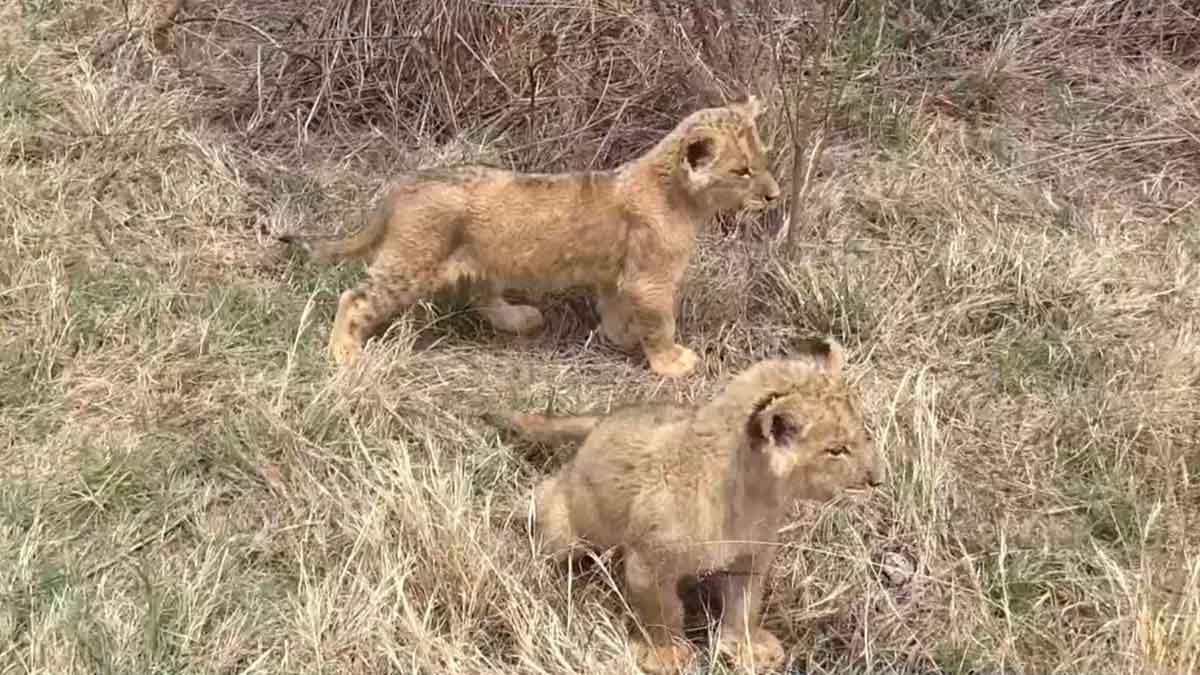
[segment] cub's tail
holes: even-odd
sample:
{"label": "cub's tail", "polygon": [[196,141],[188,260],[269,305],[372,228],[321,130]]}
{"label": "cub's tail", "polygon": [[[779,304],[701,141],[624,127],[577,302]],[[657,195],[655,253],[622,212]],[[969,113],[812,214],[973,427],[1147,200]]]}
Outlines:
{"label": "cub's tail", "polygon": [[286,244],[303,248],[313,259],[322,262],[331,262],[344,259],[370,260],[386,230],[391,214],[391,208],[385,204],[371,211],[365,226],[350,236],[343,238],[311,238],[290,234],[280,235],[277,239]]}
{"label": "cub's tail", "polygon": [[550,444],[571,441],[579,442],[585,439],[600,422],[601,416],[552,416],[505,411],[487,415],[490,421],[495,425],[515,433],[525,438],[539,443]]}

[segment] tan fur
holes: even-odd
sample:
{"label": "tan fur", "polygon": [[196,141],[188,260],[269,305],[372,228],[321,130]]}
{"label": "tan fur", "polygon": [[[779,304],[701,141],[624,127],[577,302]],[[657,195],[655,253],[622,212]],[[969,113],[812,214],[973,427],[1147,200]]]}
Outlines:
{"label": "tan fur", "polygon": [[769,169],[755,120],[762,110],[756,97],[746,101],[693,112],[642,156],[610,171],[563,174],[524,174],[477,165],[418,171],[402,176],[388,192],[361,231],[342,241],[310,240],[289,235],[280,239],[303,245],[321,260],[360,259],[368,264],[368,278],[341,295],[328,346],[337,364],[356,361],[366,340],[394,315],[420,300],[466,279],[482,289],[477,308],[496,328],[515,333],[539,331],[544,321],[535,306],[509,304],[502,296],[507,288],[540,291],[581,286],[595,291],[605,338],[628,351],[640,346],[654,372],[673,378],[691,373],[698,356],[675,340],[675,297],[679,282],[693,250],[697,227],[717,213],[740,208],[763,209],[781,193]]}
{"label": "tan fur", "polygon": [[[664,404],[631,406],[589,421],[562,437],[577,436],[583,427],[592,427],[574,459],[533,491],[536,538],[560,561],[578,547],[623,549],[628,597],[649,639],[637,642],[642,668],[655,673],[685,666],[694,655],[682,640],[684,609],[677,589],[685,579],[713,579],[723,607],[718,648],[744,666],[751,660],[758,668],[780,665],[785,654],[777,638],[758,623],[763,577],[772,564],[780,539],[778,532],[795,500],[829,500],[845,490],[869,490],[881,480],[874,445],[866,431],[859,403],[841,375],[843,350],[836,342],[823,342],[810,354],[797,359],[761,361],[736,376],[714,399],[696,409]],[[507,414],[507,426],[538,439],[556,438],[554,431],[570,427],[572,417]]]}

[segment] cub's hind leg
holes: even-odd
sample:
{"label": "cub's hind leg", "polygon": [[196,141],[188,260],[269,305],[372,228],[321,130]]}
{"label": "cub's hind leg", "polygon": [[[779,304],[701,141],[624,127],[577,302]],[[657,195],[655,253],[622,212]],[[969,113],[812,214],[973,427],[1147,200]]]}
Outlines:
{"label": "cub's hind leg", "polygon": [[439,268],[439,253],[435,245],[423,248],[412,247],[401,255],[385,251],[368,268],[368,276],[355,287],[342,293],[329,340],[329,347],[332,358],[339,365],[352,363],[358,359],[366,342],[390,319],[419,300],[432,297],[444,284]]}
{"label": "cub's hind leg", "polygon": [[512,304],[503,298],[502,288],[492,287],[487,290],[476,308],[486,320],[499,330],[520,335],[526,335],[538,332],[544,325],[544,319],[542,313],[535,307],[528,305],[522,305]]}
{"label": "cub's hind leg", "polygon": [[398,201],[402,195],[408,195],[418,202],[425,201],[421,196],[422,184],[418,183],[393,189],[383,216],[387,220],[377,220],[372,227],[383,231],[372,235],[373,242],[354,255],[369,260],[366,279],[341,295],[329,343],[331,355],[339,365],[357,361],[367,340],[392,317],[417,301],[428,299],[470,270],[463,260],[455,257],[454,243],[461,214],[435,200],[422,205],[406,206]]}
{"label": "cub's hind leg", "polygon": [[353,364],[360,357],[366,342],[390,319],[428,293],[430,287],[417,283],[407,282],[392,278],[381,278],[372,276],[365,279],[356,286],[343,292],[340,297],[337,311],[329,340],[329,349],[334,362],[339,365]]}
{"label": "cub's hind leg", "polygon": [[720,576],[716,583],[721,597],[722,612],[720,633],[717,647],[719,651],[731,657],[738,666],[747,671],[773,670],[782,665],[787,657],[779,638],[761,625],[761,608],[764,579],[769,569],[774,554],[768,553],[760,556],[744,556],[735,561],[728,573]]}
{"label": "cub's hind leg", "polygon": [[542,551],[549,554],[557,564],[568,560],[572,551],[579,542],[571,523],[569,499],[562,482],[556,475],[543,480],[533,491],[534,511],[534,532]]}
{"label": "cub's hind leg", "polygon": [[615,288],[597,288],[596,296],[597,306],[601,319],[601,329],[603,337],[613,346],[625,352],[633,352],[639,345],[639,339],[631,330],[632,310]]}

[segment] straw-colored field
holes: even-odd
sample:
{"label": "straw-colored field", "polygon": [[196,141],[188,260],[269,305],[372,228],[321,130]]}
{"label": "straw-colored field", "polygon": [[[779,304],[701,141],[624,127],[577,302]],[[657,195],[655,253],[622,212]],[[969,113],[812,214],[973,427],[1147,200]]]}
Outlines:
{"label": "straw-colored field", "polygon": [[[847,0],[835,23],[805,3],[720,1],[689,8],[666,2],[479,3],[456,0],[300,3],[193,0],[177,17],[175,54],[155,54],[140,36],[141,5],[73,0],[20,0],[0,5],[0,638],[0,673],[548,674],[633,672],[620,584],[603,570],[572,580],[537,555],[509,510],[522,511],[530,486],[566,459],[502,437],[478,415],[492,405],[582,411],[644,398],[703,401],[736,370],[816,334],[842,340],[888,475],[871,500],[798,507],[769,586],[765,621],[784,641],[798,673],[1200,673],[1200,33],[1198,13],[1181,0],[1103,0],[887,3]],[[284,231],[328,233],[350,229],[387,178],[406,168],[477,159],[537,171],[613,166],[639,153],[686,112],[748,89],[760,93],[785,203],[764,216],[741,215],[707,227],[684,283],[678,332],[704,359],[696,376],[671,382],[590,337],[598,317],[587,298],[566,292],[542,298],[548,330],[525,340],[498,334],[453,297],[413,309],[372,342],[360,367],[338,373],[324,352],[338,293],[362,275],[358,266],[320,267],[288,254],[273,238]],[[822,135],[819,160],[794,162],[793,134]],[[788,221],[791,241],[772,243]]]}

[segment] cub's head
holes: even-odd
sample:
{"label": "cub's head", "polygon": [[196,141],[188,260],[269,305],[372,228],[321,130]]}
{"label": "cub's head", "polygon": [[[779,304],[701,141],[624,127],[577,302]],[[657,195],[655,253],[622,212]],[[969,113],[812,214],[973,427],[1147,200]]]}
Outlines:
{"label": "cub's head", "polygon": [[691,197],[712,211],[727,211],[742,208],[760,211],[780,197],[780,188],[770,170],[756,120],[763,110],[756,96],[749,96],[746,101],[733,103],[723,107],[700,110],[687,117],[681,125],[682,137],[678,158],[680,175],[684,186]]}
{"label": "cub's head", "polygon": [[755,367],[758,372],[746,372],[761,388],[746,424],[750,451],[760,455],[771,478],[777,482],[778,491],[793,498],[826,501],[843,492],[868,492],[882,481],[874,443],[866,429],[858,397],[848,387],[841,374],[844,358],[843,348],[835,342],[823,341],[813,346],[810,354],[793,360],[764,362]]}

